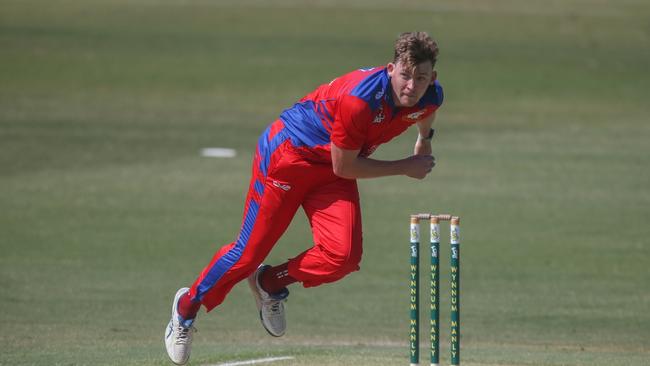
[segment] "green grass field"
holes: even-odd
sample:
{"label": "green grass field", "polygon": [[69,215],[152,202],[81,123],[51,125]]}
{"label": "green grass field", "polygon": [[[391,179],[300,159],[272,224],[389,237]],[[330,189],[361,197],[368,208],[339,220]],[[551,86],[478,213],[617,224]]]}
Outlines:
{"label": "green grass field", "polygon": [[[274,340],[259,325],[254,304],[245,285],[237,286],[220,309],[199,316],[191,365],[206,365],[268,357],[295,356],[271,365],[404,365],[408,363],[408,214],[415,212],[452,212],[462,216],[462,363],[466,365],[647,365],[650,361],[650,115],[647,99],[650,92],[650,3],[642,0],[339,1],[67,0],[58,1],[0,0],[0,365],[170,365],[161,340],[175,289],[190,284],[219,246],[234,239],[240,223],[253,150],[259,133],[285,108],[314,87],[354,68],[388,63],[392,55],[392,42],[401,31],[426,30],[438,40],[442,51],[437,69],[447,98],[438,116],[434,150],[439,164],[428,178],[420,182],[400,177],[361,181],[365,244],[362,270],[335,284],[307,290],[294,285],[288,307],[288,335]],[[311,246],[307,221],[301,212],[267,260],[275,264]],[[377,150],[377,158],[398,159],[412,151],[414,130]],[[443,281],[442,362],[448,364],[448,282]],[[201,158],[201,147],[232,147],[240,153],[233,159]]]}

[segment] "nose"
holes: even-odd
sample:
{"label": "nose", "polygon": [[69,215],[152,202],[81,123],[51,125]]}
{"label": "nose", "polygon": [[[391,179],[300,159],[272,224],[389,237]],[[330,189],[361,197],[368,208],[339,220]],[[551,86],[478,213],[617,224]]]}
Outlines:
{"label": "nose", "polygon": [[414,79],[410,79],[406,82],[405,87],[405,89],[411,91],[409,90],[413,90],[414,86]]}

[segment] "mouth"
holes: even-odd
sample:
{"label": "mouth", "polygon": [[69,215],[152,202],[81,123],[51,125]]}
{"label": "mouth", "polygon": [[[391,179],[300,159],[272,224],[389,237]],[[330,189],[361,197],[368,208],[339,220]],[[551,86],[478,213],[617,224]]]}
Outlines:
{"label": "mouth", "polygon": [[411,102],[415,100],[417,97],[414,95],[403,94],[403,100]]}

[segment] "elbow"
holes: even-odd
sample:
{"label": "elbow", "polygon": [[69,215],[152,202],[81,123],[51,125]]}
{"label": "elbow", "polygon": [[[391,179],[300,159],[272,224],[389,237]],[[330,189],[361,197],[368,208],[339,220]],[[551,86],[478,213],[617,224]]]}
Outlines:
{"label": "elbow", "polygon": [[334,164],[333,167],[333,173],[338,177],[347,179],[349,177],[347,176],[346,175],[345,170],[338,164]]}
{"label": "elbow", "polygon": [[352,175],[350,171],[345,166],[345,165],[340,162],[333,162],[333,173],[337,176],[341,178],[348,179],[352,179],[356,178],[356,177]]}
{"label": "elbow", "polygon": [[347,150],[341,149],[332,144],[331,157],[333,173],[340,178],[349,179],[356,179],[357,177],[358,164],[357,159],[359,152],[358,150]]}

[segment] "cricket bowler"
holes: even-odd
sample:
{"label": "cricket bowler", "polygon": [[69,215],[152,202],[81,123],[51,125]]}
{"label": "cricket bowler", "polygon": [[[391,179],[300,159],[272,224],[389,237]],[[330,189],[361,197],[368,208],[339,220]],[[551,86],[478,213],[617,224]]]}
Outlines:
{"label": "cricket bowler", "polygon": [[[257,305],[262,325],[270,335],[279,337],[285,334],[286,326],[284,302],[289,295],[288,286],[296,282],[307,288],[337,281],[358,269],[362,254],[362,223],[357,179],[401,175],[422,180],[435,166],[431,145],[433,133],[432,124],[443,99],[443,92],[434,69],[438,54],[438,44],[425,32],[402,33],[395,42],[393,60],[386,65],[352,71],[318,87],[282,113],[277,120],[270,124],[259,138],[252,165],[252,175],[245,203],[241,228],[234,241],[220,248],[190,286],[178,290],[173,301],[171,318],[164,335],[168,355],[174,364],[183,365],[189,360],[196,316],[202,304],[208,312],[221,304],[235,284],[247,279]],[[262,263],[290,223],[300,206],[304,211],[312,228],[313,246],[284,263],[268,265]],[[398,160],[378,160],[370,157],[376,148],[404,132],[412,125],[416,126],[418,134],[412,155]]]}

